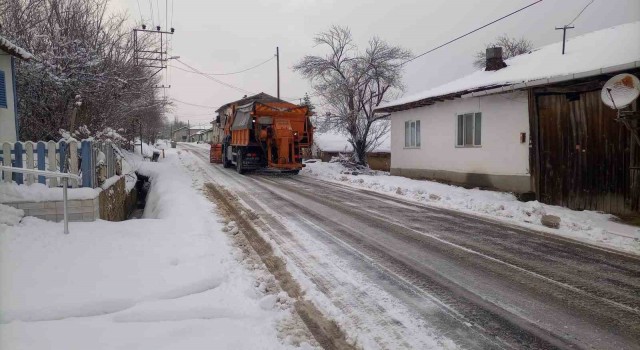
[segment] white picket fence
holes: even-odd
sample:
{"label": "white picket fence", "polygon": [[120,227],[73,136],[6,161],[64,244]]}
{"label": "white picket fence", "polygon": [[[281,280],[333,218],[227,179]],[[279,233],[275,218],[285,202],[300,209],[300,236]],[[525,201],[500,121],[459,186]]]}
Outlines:
{"label": "white picket fence", "polygon": [[[107,179],[116,174],[117,155],[112,144],[85,140],[80,141],[72,140],[68,142],[64,141],[56,142],[52,141],[46,142],[40,141],[36,143],[30,141],[13,143],[3,142],[0,148],[0,161],[5,165],[18,168],[43,170],[81,175],[81,181],[73,179],[69,182],[70,188],[85,187],[95,188],[99,186],[98,175],[98,170],[104,166]],[[29,174],[25,174],[5,170],[0,173],[0,178],[5,182],[13,182],[30,185],[37,182],[48,185],[48,187],[57,187],[61,185],[57,178],[50,178]]]}

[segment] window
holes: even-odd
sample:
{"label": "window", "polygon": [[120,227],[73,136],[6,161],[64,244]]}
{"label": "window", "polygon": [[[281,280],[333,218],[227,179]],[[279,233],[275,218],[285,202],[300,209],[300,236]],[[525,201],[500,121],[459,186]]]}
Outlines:
{"label": "window", "polygon": [[416,121],[405,121],[405,148],[420,148],[420,120]]}
{"label": "window", "polygon": [[7,96],[6,89],[5,72],[1,70],[0,71],[0,108],[7,108]]}
{"label": "window", "polygon": [[466,113],[466,114],[457,114],[457,128],[456,147],[468,147],[481,146],[481,124],[482,118],[481,113]]}

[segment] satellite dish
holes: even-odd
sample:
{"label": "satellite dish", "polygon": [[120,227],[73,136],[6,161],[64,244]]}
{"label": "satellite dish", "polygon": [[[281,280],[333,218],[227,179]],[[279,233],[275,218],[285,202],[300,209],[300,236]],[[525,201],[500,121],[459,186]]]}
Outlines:
{"label": "satellite dish", "polygon": [[608,80],[602,89],[601,96],[602,102],[611,108],[619,110],[629,105],[640,96],[640,80],[635,76],[630,74],[624,73],[615,76]]}

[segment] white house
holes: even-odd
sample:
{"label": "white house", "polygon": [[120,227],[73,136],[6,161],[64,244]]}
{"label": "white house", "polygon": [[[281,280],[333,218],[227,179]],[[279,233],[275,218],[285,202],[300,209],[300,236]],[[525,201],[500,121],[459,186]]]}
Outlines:
{"label": "white house", "polygon": [[[487,70],[481,70],[449,83],[381,105],[376,111],[391,113],[391,174],[410,177],[433,179],[468,186],[476,186],[523,193],[535,193],[538,200],[571,207],[591,209],[602,206],[590,203],[617,186],[617,193],[628,208],[632,196],[640,197],[640,192],[631,185],[628,172],[615,170],[611,158],[616,155],[617,167],[633,171],[635,160],[629,158],[629,149],[636,147],[622,124],[615,121],[615,113],[600,101],[600,91],[604,83],[614,75],[623,72],[640,76],[640,22],[634,22],[567,39],[566,54],[562,55],[562,41],[504,61],[499,48],[487,49]],[[573,202],[575,198],[582,199],[586,192],[590,197],[581,204]],[[617,181],[601,188],[612,177]]]}
{"label": "white house", "polygon": [[0,35],[0,142],[6,141],[13,142],[17,141],[18,129],[18,119],[16,97],[15,70],[15,58],[27,60],[32,59],[32,55],[25,50],[17,46]]}

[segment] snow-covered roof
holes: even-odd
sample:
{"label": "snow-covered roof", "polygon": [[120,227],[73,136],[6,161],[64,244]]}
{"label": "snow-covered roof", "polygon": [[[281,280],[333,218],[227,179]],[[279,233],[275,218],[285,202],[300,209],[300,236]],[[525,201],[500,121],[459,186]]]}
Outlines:
{"label": "snow-covered roof", "polygon": [[0,49],[14,56],[27,60],[32,59],[33,55],[24,49],[14,44],[5,38],[0,35]]}
{"label": "snow-covered roof", "polygon": [[452,98],[475,92],[506,86],[511,86],[524,83],[544,82],[544,80],[562,77],[578,78],[640,67],[640,21],[638,21],[584,34],[567,40],[565,54],[562,56],[562,41],[541,47],[528,53],[505,60],[507,67],[496,71],[487,71],[481,70],[443,85],[418,93],[407,96],[379,106],[376,111],[389,112],[403,110],[431,104],[443,99]]}
{"label": "snow-covered roof", "polygon": [[348,137],[334,131],[326,131],[328,132],[316,133],[313,135],[315,145],[321,150],[325,152],[352,152],[353,148],[348,141]]}
{"label": "snow-covered roof", "polygon": [[[323,152],[353,152],[353,147],[348,141],[348,137],[335,131],[327,131],[320,133],[315,133],[313,137],[315,145]],[[390,138],[388,134],[380,145],[371,152],[390,152]]]}

